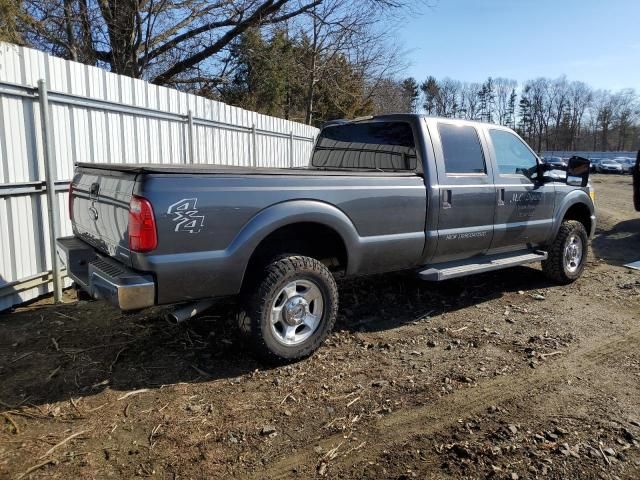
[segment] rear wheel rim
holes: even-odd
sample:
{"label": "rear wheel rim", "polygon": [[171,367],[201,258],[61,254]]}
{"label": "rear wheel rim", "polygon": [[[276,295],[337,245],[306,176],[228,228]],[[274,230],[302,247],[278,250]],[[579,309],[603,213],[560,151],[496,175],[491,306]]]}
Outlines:
{"label": "rear wheel rim", "polygon": [[579,269],[583,259],[583,254],[584,250],[583,246],[583,242],[579,235],[572,233],[569,237],[565,245],[564,254],[564,264],[565,268],[568,273],[574,273]]}
{"label": "rear wheel rim", "polygon": [[305,279],[296,279],[286,284],[277,294],[271,306],[269,319],[271,331],[277,342],[285,346],[296,346],[305,342],[317,331],[322,319],[324,308],[324,300],[321,289],[315,282]]}

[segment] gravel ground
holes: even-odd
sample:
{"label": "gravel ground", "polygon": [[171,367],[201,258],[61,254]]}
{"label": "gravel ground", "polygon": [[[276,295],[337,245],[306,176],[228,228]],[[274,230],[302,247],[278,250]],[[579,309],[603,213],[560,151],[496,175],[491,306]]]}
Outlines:
{"label": "gravel ground", "polygon": [[99,302],[76,302],[54,307],[47,298],[0,317],[0,478],[133,478],[469,478],[640,478],[640,273],[621,266],[640,257],[640,215],[632,210],[630,177],[594,175],[600,226],[584,276],[570,287],[550,285],[537,267],[524,267],[435,284],[421,282],[404,273],[345,281],[340,285],[341,305],[336,330],[314,357],[290,366],[269,368],[252,359],[223,305],[182,326],[166,324],[154,310],[126,316]]}

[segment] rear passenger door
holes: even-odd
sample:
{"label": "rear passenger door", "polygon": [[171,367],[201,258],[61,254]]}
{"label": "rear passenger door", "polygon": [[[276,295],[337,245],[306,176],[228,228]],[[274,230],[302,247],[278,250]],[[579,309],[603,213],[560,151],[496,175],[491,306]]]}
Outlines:
{"label": "rear passenger door", "polygon": [[491,251],[497,253],[501,251],[516,250],[534,247],[545,242],[552,230],[555,198],[555,187],[553,183],[541,183],[537,177],[537,158],[533,151],[516,135],[509,130],[489,127],[487,129],[490,151],[495,163],[495,181],[498,199],[495,215],[495,225]]}
{"label": "rear passenger door", "polygon": [[437,231],[437,245],[435,254],[431,261],[433,263],[462,259],[485,253],[489,248],[492,240],[496,198],[492,167],[485,155],[484,141],[481,133],[474,124],[464,122],[427,119],[430,135],[432,139],[436,161],[439,196]]}

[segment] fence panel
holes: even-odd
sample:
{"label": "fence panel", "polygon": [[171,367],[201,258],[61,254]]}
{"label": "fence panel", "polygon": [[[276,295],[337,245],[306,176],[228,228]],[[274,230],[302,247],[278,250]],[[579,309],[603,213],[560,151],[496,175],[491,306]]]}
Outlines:
{"label": "fence panel", "polygon": [[48,292],[52,290],[50,231],[47,206],[44,145],[37,82],[44,79],[48,90],[53,179],[55,183],[54,219],[58,221],[61,236],[71,234],[67,208],[67,188],[75,162],[118,163],[213,164],[283,167],[306,165],[318,130],[307,125],[267,116],[168,88],[161,87],[78,63],[64,60],[30,49],[0,42],[0,311]]}

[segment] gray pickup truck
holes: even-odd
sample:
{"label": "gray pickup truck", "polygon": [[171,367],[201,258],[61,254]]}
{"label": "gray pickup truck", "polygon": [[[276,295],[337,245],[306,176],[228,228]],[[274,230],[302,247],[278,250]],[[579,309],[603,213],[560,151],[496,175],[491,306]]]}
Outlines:
{"label": "gray pickup truck", "polygon": [[208,307],[215,297],[240,296],[243,314],[239,315],[259,354],[271,359],[294,360],[311,354],[326,337],[335,323],[338,301],[335,277],[412,270],[424,281],[436,281],[541,261],[544,272],[554,281],[567,284],[580,276],[585,264],[588,240],[595,230],[594,193],[588,183],[589,161],[574,156],[564,172],[551,171],[511,129],[489,124],[407,114],[395,114],[356,120],[331,122],[320,131],[309,166],[298,169],[249,168],[193,165],[78,164],[70,187],[69,208],[75,236],[58,239],[58,253],[75,283],[94,297],[106,299],[123,310],[136,310],[155,305],[172,305],[172,317],[181,321]]}

